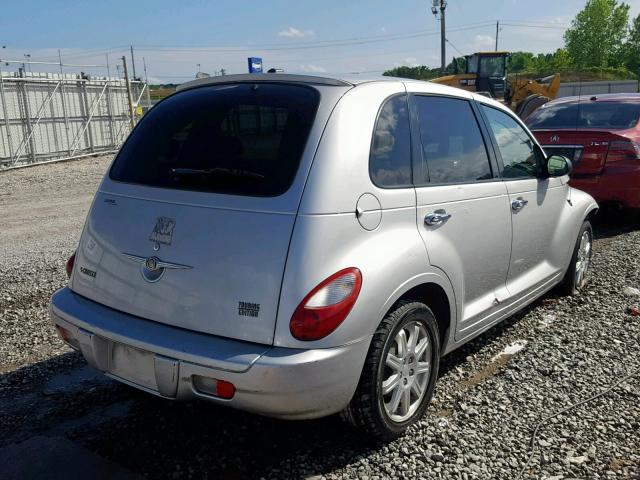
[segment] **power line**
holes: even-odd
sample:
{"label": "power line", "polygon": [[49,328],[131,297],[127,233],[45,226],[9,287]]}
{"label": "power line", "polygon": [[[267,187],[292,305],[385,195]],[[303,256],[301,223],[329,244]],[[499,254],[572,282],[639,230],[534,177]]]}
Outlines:
{"label": "power line", "polygon": [[[212,52],[219,53],[248,52],[259,51],[264,52],[268,51],[299,50],[325,48],[366,44],[393,41],[423,37],[427,36],[438,35],[439,31],[436,30],[432,31],[423,31],[419,33],[397,35],[393,37],[379,37],[368,39],[359,39],[339,41],[332,41],[335,43],[311,44],[296,46],[264,47],[265,46],[238,47],[167,47],[148,45],[137,45],[138,50],[172,52]],[[474,26],[451,28],[448,29],[449,32],[458,32],[483,28],[494,25],[492,23],[485,23]]]}
{"label": "power line", "polygon": [[535,28],[552,29],[565,30],[569,27],[559,26],[543,25],[539,25],[520,23],[500,23],[501,26],[526,27],[524,28]]}
{"label": "power line", "polygon": [[446,42],[450,44],[459,54],[464,56],[464,53],[459,50],[448,38],[445,38]]}

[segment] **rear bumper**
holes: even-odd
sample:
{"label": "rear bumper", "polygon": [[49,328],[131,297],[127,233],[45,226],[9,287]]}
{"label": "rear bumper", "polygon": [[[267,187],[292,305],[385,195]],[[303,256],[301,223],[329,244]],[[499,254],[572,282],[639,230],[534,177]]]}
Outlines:
{"label": "rear bumper", "polygon": [[[161,324],[122,313],[77,295],[66,287],[53,294],[50,306],[50,315],[52,323],[67,330],[89,364],[115,379],[163,397],[178,400],[200,398],[260,414],[282,418],[297,419],[322,417],[342,410],[349,402],[355,391],[369,346],[368,340],[340,347],[323,349],[293,349],[268,346],[212,336]],[[194,375],[230,382],[237,388],[233,398],[226,400],[197,391],[193,383]]]}
{"label": "rear bumper", "polygon": [[627,208],[640,208],[640,167],[634,166],[621,166],[617,167],[607,166],[601,175],[589,176],[575,176],[570,179],[570,186],[589,193],[599,203],[615,203]]}

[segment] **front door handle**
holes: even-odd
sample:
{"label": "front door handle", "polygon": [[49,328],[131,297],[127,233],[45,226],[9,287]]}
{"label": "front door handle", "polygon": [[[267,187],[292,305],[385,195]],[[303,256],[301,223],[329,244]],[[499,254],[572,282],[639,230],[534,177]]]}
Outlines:
{"label": "front door handle", "polygon": [[451,218],[451,214],[447,214],[445,210],[440,209],[426,215],[424,219],[425,224],[431,226],[437,225],[441,224],[450,218]]}
{"label": "front door handle", "polygon": [[518,198],[512,201],[511,203],[511,207],[514,212],[516,212],[520,210],[525,207],[528,203],[528,200],[523,199],[522,197],[518,197]]}

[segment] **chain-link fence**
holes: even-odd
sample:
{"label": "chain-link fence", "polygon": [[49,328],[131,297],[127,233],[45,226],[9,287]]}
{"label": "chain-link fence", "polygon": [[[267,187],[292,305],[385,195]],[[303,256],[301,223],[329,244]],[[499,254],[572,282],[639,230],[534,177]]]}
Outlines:
{"label": "chain-link fence", "polygon": [[112,152],[119,147],[130,131],[138,116],[142,114],[141,100],[148,87],[144,82],[111,77],[94,77],[84,74],[30,73],[21,69],[17,72],[0,72],[0,168],[28,165],[104,152]]}

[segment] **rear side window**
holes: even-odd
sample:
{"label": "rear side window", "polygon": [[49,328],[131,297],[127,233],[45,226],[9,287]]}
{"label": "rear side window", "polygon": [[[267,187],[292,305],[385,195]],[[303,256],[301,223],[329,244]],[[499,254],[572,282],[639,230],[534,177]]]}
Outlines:
{"label": "rear side window", "polygon": [[491,179],[492,174],[486,147],[471,105],[466,100],[443,97],[413,96],[418,116],[423,161],[426,161],[426,168],[419,169],[424,177],[416,179],[416,184],[473,182]]}
{"label": "rear side window", "polygon": [[380,111],[374,131],[369,161],[370,176],[374,184],[380,187],[387,188],[411,186],[411,148],[409,114],[406,95],[398,95],[387,100]]}
{"label": "rear side window", "polygon": [[548,104],[542,106],[526,119],[527,126],[531,129],[586,128],[621,129],[633,128],[637,123],[640,116],[640,103],[632,103],[597,101],[584,100],[585,102]]}
{"label": "rear side window", "polygon": [[310,129],[313,123],[319,102],[319,92],[309,87],[281,84],[243,84],[202,87],[180,93],[160,103],[146,114],[127,140],[115,161],[110,173],[112,180],[157,187],[251,196],[274,196],[284,193],[290,186],[297,171]]}

